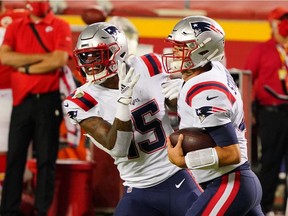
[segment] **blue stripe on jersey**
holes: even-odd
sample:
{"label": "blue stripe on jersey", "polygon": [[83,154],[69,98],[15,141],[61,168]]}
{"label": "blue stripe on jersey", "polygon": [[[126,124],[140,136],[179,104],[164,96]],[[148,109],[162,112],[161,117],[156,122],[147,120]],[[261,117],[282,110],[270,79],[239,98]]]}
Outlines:
{"label": "blue stripe on jersey", "polygon": [[226,95],[228,99],[233,105],[236,100],[234,96],[233,96],[225,85],[219,82],[211,81],[207,81],[209,82],[203,82],[193,86],[192,87],[188,92],[186,96],[186,102],[190,107],[193,97],[195,96],[201,92],[207,90],[217,90],[222,92]]}
{"label": "blue stripe on jersey", "polygon": [[231,122],[229,123],[224,125],[213,127],[207,127],[205,128],[213,139],[217,145],[222,147],[224,146],[228,146],[232,144],[237,144],[238,142],[237,136],[235,130],[232,123]]}
{"label": "blue stripe on jersey", "polygon": [[77,98],[75,96],[75,98],[73,97],[75,92],[77,91],[75,91],[67,97],[67,100],[69,100],[76,104],[85,111],[87,111],[94,107],[94,106],[99,103],[90,95],[86,92],[83,93],[85,94],[81,97]]}
{"label": "blue stripe on jersey", "polygon": [[141,57],[141,58],[144,62],[148,69],[150,76],[151,77],[152,77],[158,74],[162,73],[162,67],[161,63],[155,54],[151,53],[150,54],[146,54],[142,56]]}

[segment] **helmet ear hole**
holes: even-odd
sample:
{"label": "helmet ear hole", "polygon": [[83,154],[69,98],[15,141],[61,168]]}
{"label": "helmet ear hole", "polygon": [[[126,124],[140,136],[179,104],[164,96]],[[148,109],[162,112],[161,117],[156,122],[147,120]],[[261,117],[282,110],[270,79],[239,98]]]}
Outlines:
{"label": "helmet ear hole", "polygon": [[204,55],[210,51],[207,50],[203,50],[205,51],[199,52],[199,55],[205,56]]}
{"label": "helmet ear hole", "polygon": [[122,52],[124,53],[120,54],[120,57],[123,58],[126,56],[126,52]]}

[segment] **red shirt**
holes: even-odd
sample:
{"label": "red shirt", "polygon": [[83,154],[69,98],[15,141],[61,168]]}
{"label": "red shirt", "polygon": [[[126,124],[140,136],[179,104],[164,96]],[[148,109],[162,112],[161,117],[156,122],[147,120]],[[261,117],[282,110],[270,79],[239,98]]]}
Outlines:
{"label": "red shirt", "polygon": [[260,43],[256,46],[248,56],[246,64],[245,69],[251,70],[252,73],[253,91],[254,96],[258,101],[261,105],[278,105],[283,104],[282,100],[277,99],[271,95],[264,89],[264,85],[268,85],[278,93],[281,94],[285,94],[280,80],[279,78],[278,71],[282,68],[282,64],[281,59],[276,47],[277,43],[273,38],[265,42]]}
{"label": "red shirt", "polygon": [[[50,73],[35,75],[26,75],[12,68],[11,80],[11,84],[13,95],[13,105],[17,105],[21,103],[24,98],[29,94],[46,93],[59,90],[59,74],[57,71]],[[52,13],[50,13],[40,22],[34,25],[46,47],[51,51],[60,50],[68,52],[71,56],[72,48],[72,36],[69,24],[65,21],[57,17]],[[29,25],[31,21],[29,16],[25,17],[25,18],[17,20],[8,26],[3,43],[4,44],[9,46],[16,52],[29,54],[42,53],[46,52],[41,46]]]}
{"label": "red shirt", "polygon": [[[27,16],[28,12],[25,10],[13,9],[15,10],[8,10],[4,13],[0,15],[0,27],[1,37],[0,35],[1,45],[4,38],[4,36],[6,29],[7,26],[17,19]],[[11,81],[10,77],[11,69],[9,66],[7,66],[0,64],[0,89],[6,89],[11,88]]]}

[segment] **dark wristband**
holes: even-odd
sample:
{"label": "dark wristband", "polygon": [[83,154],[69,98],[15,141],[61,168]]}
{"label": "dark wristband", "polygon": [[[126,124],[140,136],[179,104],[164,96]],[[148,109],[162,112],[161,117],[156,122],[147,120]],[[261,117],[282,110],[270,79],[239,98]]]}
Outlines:
{"label": "dark wristband", "polygon": [[24,66],[25,70],[25,74],[29,74],[29,65],[26,65]]}

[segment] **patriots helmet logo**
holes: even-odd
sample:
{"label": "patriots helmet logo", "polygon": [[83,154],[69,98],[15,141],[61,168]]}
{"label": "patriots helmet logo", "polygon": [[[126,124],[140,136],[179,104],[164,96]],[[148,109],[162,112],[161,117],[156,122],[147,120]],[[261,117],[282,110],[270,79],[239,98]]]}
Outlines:
{"label": "patriots helmet logo", "polygon": [[213,25],[210,24],[206,22],[192,22],[194,23],[190,23],[191,27],[194,31],[194,33],[196,37],[202,33],[208,31],[212,31],[223,34],[222,32]]}
{"label": "patriots helmet logo", "polygon": [[103,30],[105,31],[109,34],[117,41],[118,36],[119,35],[117,34],[121,32],[114,26],[109,26]]}
{"label": "patriots helmet logo", "polygon": [[72,119],[73,119],[77,117],[77,113],[79,112],[75,111],[70,111],[66,113],[68,114],[67,115]]}
{"label": "patriots helmet logo", "polygon": [[226,112],[226,110],[218,107],[212,106],[202,106],[204,107],[196,108],[196,114],[199,118],[201,123],[205,120],[205,118],[211,115],[212,114],[220,112]]}

